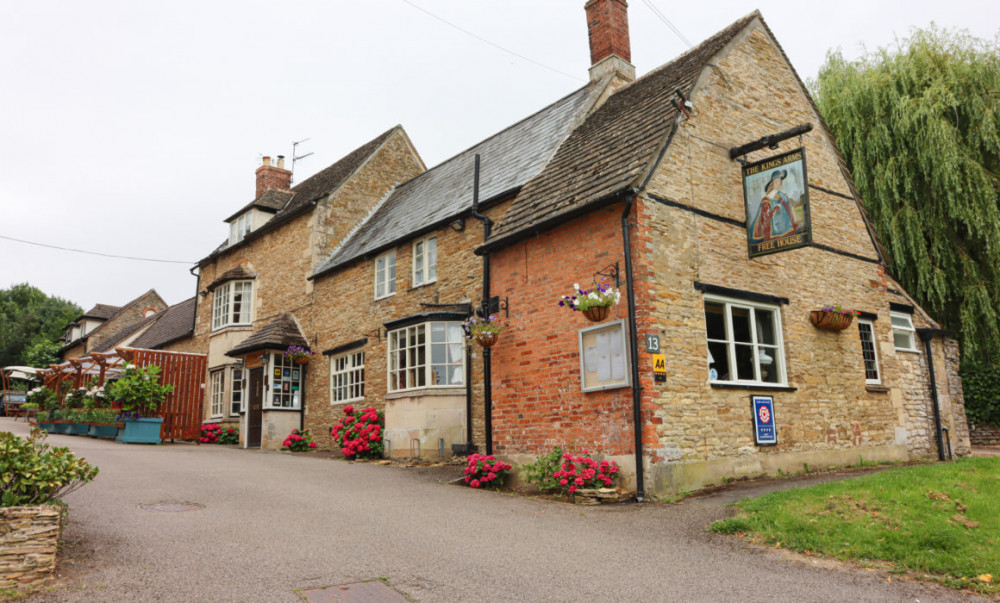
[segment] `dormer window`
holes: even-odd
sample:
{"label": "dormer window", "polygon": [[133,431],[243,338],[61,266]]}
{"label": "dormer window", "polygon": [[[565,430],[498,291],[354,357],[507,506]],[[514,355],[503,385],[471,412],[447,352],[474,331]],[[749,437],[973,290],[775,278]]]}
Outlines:
{"label": "dormer window", "polygon": [[242,240],[251,232],[252,226],[252,217],[250,212],[248,212],[235,219],[230,223],[230,229],[231,227],[229,244],[232,245]]}

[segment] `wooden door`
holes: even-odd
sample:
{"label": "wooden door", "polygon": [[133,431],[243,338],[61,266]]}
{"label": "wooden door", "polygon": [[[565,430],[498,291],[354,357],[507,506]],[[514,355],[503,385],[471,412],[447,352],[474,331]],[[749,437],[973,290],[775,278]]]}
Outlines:
{"label": "wooden door", "polygon": [[254,368],[249,371],[248,393],[247,440],[247,448],[258,448],[261,446],[262,434],[262,412],[263,390],[263,368]]}

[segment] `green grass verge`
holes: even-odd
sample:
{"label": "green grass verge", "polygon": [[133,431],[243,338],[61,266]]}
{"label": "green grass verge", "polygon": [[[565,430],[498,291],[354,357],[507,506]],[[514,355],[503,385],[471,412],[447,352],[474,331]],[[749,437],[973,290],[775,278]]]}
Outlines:
{"label": "green grass verge", "polygon": [[710,528],[713,532],[752,534],[759,541],[797,551],[855,561],[888,563],[890,570],[929,574],[946,585],[973,589],[983,593],[1000,593],[1000,585],[986,581],[992,579],[1000,583],[1000,458],[961,459],[953,463],[897,468],[856,478],[774,493],[736,503],[739,512],[733,517],[713,523]]}

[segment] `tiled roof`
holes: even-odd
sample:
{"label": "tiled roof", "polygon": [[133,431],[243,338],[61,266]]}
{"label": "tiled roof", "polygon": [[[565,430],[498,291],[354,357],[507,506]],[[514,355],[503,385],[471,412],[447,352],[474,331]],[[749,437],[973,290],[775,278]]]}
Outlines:
{"label": "tiled roof", "polygon": [[668,140],[677,111],[672,103],[677,87],[688,92],[702,70],[713,57],[760,13],[755,12],[734,23],[673,61],[655,70],[615,93],[567,138],[541,173],[525,185],[492,233],[486,248],[496,247],[534,228],[557,222],[598,203],[612,195],[640,185]]}
{"label": "tiled roof", "polygon": [[545,108],[397,187],[381,206],[315,271],[317,275],[418,233],[470,209],[473,198],[474,155],[481,155],[480,182],[480,200],[484,202],[515,191],[541,171],[573,125],[595,89],[590,86],[585,86]]}
{"label": "tiled roof", "polygon": [[308,347],[308,342],[302,334],[292,315],[288,313],[284,313],[263,327],[258,331],[230,350],[225,354],[232,357],[239,356],[255,351],[265,349],[285,349],[290,346]]}
{"label": "tiled roof", "polygon": [[252,208],[256,208],[274,213],[284,208],[293,195],[292,191],[288,191],[277,189],[267,189],[256,199],[252,201],[224,221],[228,222],[231,221]]}
{"label": "tiled roof", "polygon": [[164,311],[153,315],[154,324],[131,343],[130,347],[146,349],[158,349],[167,344],[193,334],[194,318],[196,306],[196,298],[193,297],[170,307]]}
{"label": "tiled roof", "polygon": [[257,274],[246,268],[245,264],[240,264],[235,267],[225,272],[218,278],[206,287],[210,291],[222,284],[231,280],[253,279]]}
{"label": "tiled roof", "polygon": [[200,261],[200,266],[226,250],[238,247],[287,222],[312,207],[311,203],[329,194],[337,188],[355,171],[397,130],[401,130],[401,126],[397,125],[353,151],[336,162],[295,186],[291,190],[292,195],[289,201],[278,211],[276,215],[262,226],[254,230],[238,242],[232,245],[225,244]]}
{"label": "tiled roof", "polygon": [[119,327],[118,329],[105,337],[91,352],[107,352],[154,321],[160,316],[160,313],[155,313],[136,322]]}
{"label": "tiled roof", "polygon": [[99,303],[83,314],[80,318],[93,318],[105,320],[109,318],[117,312],[121,310],[122,307]]}

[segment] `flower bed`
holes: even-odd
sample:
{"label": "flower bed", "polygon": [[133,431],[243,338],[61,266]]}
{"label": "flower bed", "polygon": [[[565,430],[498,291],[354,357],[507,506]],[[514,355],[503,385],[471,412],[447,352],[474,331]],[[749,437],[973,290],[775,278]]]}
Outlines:
{"label": "flower bed", "polygon": [[341,451],[349,460],[361,459],[382,458],[383,448],[381,436],[384,429],[384,413],[373,408],[367,408],[357,411],[352,405],[344,406],[345,416],[332,428],[331,434]]}

